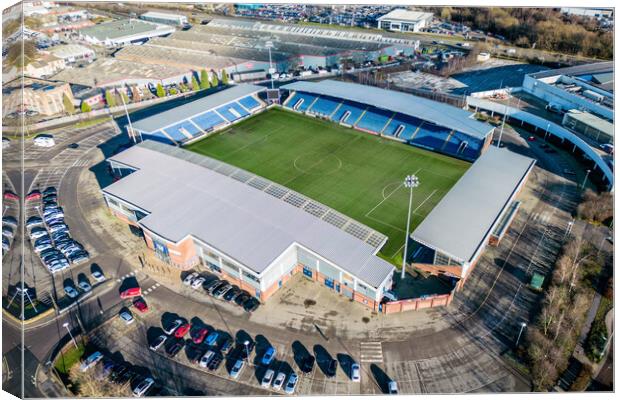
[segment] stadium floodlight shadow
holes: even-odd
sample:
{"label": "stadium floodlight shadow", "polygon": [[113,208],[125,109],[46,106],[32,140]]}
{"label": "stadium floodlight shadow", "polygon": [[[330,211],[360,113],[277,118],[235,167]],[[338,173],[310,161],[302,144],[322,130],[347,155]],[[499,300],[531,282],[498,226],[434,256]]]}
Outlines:
{"label": "stadium floodlight shadow", "polygon": [[327,370],[329,365],[329,362],[333,359],[329,352],[321,345],[316,344],[313,348],[314,354],[316,358],[316,362],[318,366],[324,374],[327,374]]}
{"label": "stadium floodlight shadow", "polygon": [[349,354],[343,353],[339,353],[335,356],[342,369],[349,378],[351,375],[351,370],[352,366],[355,362],[355,361]]}
{"label": "stadium floodlight shadow", "polygon": [[158,337],[164,334],[163,329],[159,327],[150,326],[146,331],[147,341],[149,345]]}
{"label": "stadium floodlight shadow", "polygon": [[370,367],[371,372],[375,381],[380,388],[383,393],[387,394],[389,391],[388,384],[391,380],[389,376],[377,365],[373,363]]}
{"label": "stadium floodlight shadow", "polygon": [[293,359],[299,368],[301,369],[303,364],[303,360],[310,354],[307,348],[298,340],[297,340],[292,343],[291,347],[293,352]]}

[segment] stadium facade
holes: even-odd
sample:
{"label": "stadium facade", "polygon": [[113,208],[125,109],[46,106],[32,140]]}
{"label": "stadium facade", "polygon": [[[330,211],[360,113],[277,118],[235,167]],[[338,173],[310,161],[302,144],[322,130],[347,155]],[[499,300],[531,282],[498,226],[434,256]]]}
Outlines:
{"label": "stadium facade", "polygon": [[[174,146],[147,140],[107,160],[120,179],[102,191],[108,207],[118,218],[141,229],[148,247],[162,260],[182,270],[190,269],[200,264],[264,301],[274,294],[293,274],[300,273],[351,299],[377,310],[384,292],[391,288],[394,266],[375,255],[386,241],[385,236],[291,190],[237,168]],[[322,218],[316,211],[322,207],[327,211]],[[174,191],[169,187],[174,181]]]}
{"label": "stadium facade", "polygon": [[[376,255],[387,241],[386,236],[311,199],[259,176],[214,159],[181,149],[182,144],[191,142],[246,118],[267,108],[264,98],[265,87],[243,84],[228,88],[206,97],[133,123],[128,129],[139,144],[108,159],[112,171],[120,180],[101,190],[110,211],[120,219],[143,230],[147,246],[163,261],[181,270],[202,265],[264,301],[270,297],[293,275],[300,273],[351,299],[378,311],[385,292],[391,289],[394,267]],[[433,274],[451,277],[460,289],[487,245],[499,243],[520,207],[515,197],[523,187],[534,165],[534,160],[489,145],[494,127],[473,119],[470,112],[407,94],[342,82],[324,81],[319,83],[299,82],[283,86],[289,93],[283,107],[456,157],[469,159],[475,162],[410,236],[413,244],[409,259],[415,267]]]}

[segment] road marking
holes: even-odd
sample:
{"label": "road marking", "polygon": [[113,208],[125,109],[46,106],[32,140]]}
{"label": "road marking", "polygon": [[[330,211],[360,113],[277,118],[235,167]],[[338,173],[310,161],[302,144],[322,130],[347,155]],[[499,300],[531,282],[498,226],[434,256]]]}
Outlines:
{"label": "road marking", "polygon": [[360,359],[362,363],[382,363],[383,361],[382,342],[360,342]]}

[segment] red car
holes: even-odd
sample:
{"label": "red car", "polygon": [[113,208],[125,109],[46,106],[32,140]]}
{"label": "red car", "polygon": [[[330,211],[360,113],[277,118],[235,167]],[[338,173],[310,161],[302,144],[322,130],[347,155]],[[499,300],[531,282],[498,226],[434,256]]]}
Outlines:
{"label": "red car", "polygon": [[199,330],[192,339],[195,344],[199,344],[203,342],[205,338],[208,333],[208,329],[204,328],[203,328]]}
{"label": "red car", "polygon": [[148,311],[148,306],[144,300],[144,299],[140,297],[136,299],[135,299],[133,303],[134,306],[142,313],[144,313]]}
{"label": "red car", "polygon": [[134,287],[126,290],[120,293],[120,298],[124,299],[134,297],[141,296],[141,288],[139,287]]}
{"label": "red car", "polygon": [[189,331],[191,327],[192,326],[188,323],[185,323],[182,325],[175,331],[174,336],[179,339],[184,337]]}
{"label": "red car", "polygon": [[536,140],[536,137],[534,136],[529,136],[528,139],[528,141],[532,142]]}
{"label": "red car", "polygon": [[41,199],[41,194],[39,190],[34,190],[30,192],[25,198],[26,201],[37,200]]}
{"label": "red car", "polygon": [[19,197],[14,193],[10,191],[5,191],[3,197],[7,200],[19,200]]}

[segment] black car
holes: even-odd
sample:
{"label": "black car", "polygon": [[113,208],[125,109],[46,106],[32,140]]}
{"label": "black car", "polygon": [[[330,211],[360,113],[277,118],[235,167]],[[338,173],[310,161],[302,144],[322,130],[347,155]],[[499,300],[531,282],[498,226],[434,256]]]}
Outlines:
{"label": "black car", "polygon": [[215,354],[212,358],[207,364],[207,368],[212,371],[216,371],[220,366],[223,360],[223,356],[219,353],[215,353]]}
{"label": "black car", "polygon": [[236,354],[239,356],[235,358],[247,359],[250,355],[251,356],[255,347],[255,343],[251,340],[249,340],[249,342],[246,346],[244,343],[240,343],[237,348]]}
{"label": "black car", "polygon": [[224,340],[219,348],[219,349],[223,354],[227,354],[231,349],[233,344],[233,340],[230,338],[226,338],[228,339]]}
{"label": "black car", "polygon": [[54,187],[47,187],[43,192],[44,195],[52,194],[56,194],[57,193],[57,189]]}
{"label": "black car", "polygon": [[237,305],[242,306],[247,300],[251,298],[251,297],[247,292],[243,291],[242,292],[242,293],[237,296],[234,301]]}
{"label": "black car", "polygon": [[215,289],[220,286],[223,282],[222,280],[218,279],[214,279],[214,280],[204,285],[203,286],[203,287],[207,293],[212,294]]}
{"label": "black car", "polygon": [[175,342],[174,342],[169,346],[166,348],[166,352],[170,357],[174,357],[183,349],[185,342],[184,340],[179,340]]}
{"label": "black car", "polygon": [[328,364],[326,371],[326,376],[330,377],[334,377],[336,375],[337,367],[337,362],[335,359],[331,359]]}
{"label": "black car", "polygon": [[243,303],[243,307],[246,312],[250,312],[250,313],[254,311],[258,308],[260,303],[259,302],[256,298],[250,297],[247,301]]}
{"label": "black car", "polygon": [[223,299],[227,301],[231,301],[240,294],[240,289],[236,286],[234,286],[228,290],[223,296]]}
{"label": "black car", "polygon": [[211,294],[215,297],[217,298],[221,298],[225,292],[229,290],[230,289],[230,285],[227,281],[223,281],[223,284],[218,285],[216,289],[213,290]]}
{"label": "black car", "polygon": [[302,360],[301,371],[306,374],[307,374],[311,373],[314,367],[315,361],[315,357],[311,355],[308,355]]}

